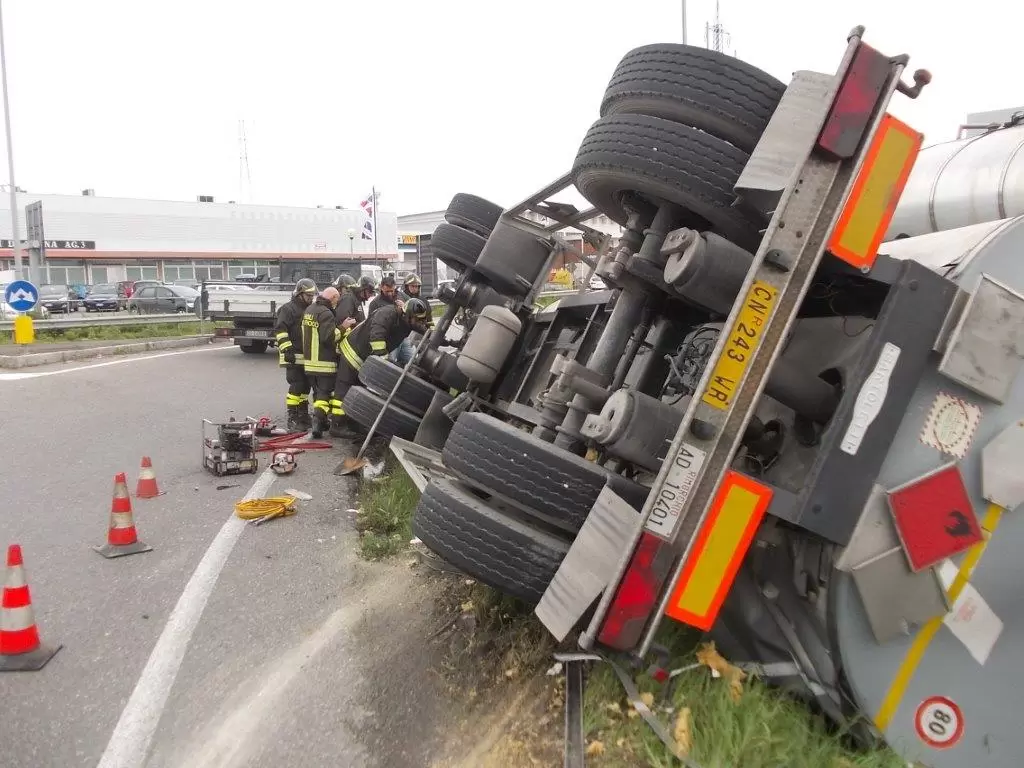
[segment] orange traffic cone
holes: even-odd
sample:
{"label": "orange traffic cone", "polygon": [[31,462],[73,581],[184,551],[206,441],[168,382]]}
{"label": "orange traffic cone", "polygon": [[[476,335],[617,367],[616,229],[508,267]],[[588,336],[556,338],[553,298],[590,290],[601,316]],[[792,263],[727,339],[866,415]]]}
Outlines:
{"label": "orange traffic cone", "polygon": [[63,646],[49,647],[41,644],[24,570],[20,544],[9,545],[7,557],[7,575],[0,608],[0,671],[31,671],[41,669]]}
{"label": "orange traffic cone", "polygon": [[138,540],[127,486],[125,473],[118,473],[115,478],[115,485],[112,503],[107,543],[94,549],[106,558],[112,558],[150,551],[152,547]]}
{"label": "orange traffic cone", "polygon": [[160,493],[150,457],[144,456],[141,462],[140,472],[137,485],[136,496],[138,498],[145,499],[157,497]]}

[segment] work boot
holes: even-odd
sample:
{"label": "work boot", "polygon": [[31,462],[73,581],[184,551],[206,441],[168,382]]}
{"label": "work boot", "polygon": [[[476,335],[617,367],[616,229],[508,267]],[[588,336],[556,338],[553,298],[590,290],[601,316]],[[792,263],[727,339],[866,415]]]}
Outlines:
{"label": "work boot", "polygon": [[287,406],[287,425],[286,427],[289,432],[304,432],[308,428],[302,418],[303,407],[297,405]]}
{"label": "work boot", "polygon": [[344,439],[357,439],[360,435],[357,424],[346,415],[332,416],[329,435],[332,437]]}
{"label": "work boot", "polygon": [[312,418],[307,405],[303,404],[303,405],[298,406],[298,416],[301,428],[305,431],[310,429],[312,426]]}
{"label": "work boot", "polygon": [[329,429],[328,416],[317,408],[314,412],[312,419],[312,438],[317,439],[322,438],[324,433]]}

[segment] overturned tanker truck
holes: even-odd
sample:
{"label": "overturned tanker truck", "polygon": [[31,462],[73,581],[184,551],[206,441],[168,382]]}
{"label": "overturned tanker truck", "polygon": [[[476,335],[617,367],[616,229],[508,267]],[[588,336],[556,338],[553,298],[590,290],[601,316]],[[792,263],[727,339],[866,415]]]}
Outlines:
{"label": "overturned tanker truck", "polygon": [[[664,617],[707,631],[728,658],[752,666],[865,740],[884,739],[903,755],[935,768],[1019,765],[1024,746],[1018,703],[1024,677],[1018,584],[1024,576],[1024,523],[1013,510],[1024,498],[1024,376],[1024,218],[1009,218],[884,242],[923,137],[887,112],[891,97],[917,97],[930,76],[918,70],[911,86],[902,79],[908,57],[885,55],[866,44],[857,28],[835,73],[797,72],[788,86],[738,60],[686,45],[651,45],[623,57],[568,174],[511,209],[459,194],[432,239],[436,256],[462,272],[442,298],[448,307],[381,421],[393,451],[421,490],[413,530],[429,549],[472,577],[529,602],[554,637],[647,663]],[[559,230],[580,229],[598,252],[591,265],[611,289],[573,294],[540,311],[533,304],[552,259],[567,246]],[[369,426],[398,380],[398,368],[372,358],[344,402],[348,414]],[[602,212],[625,228],[616,242],[585,223]],[[571,185],[594,207],[586,210],[551,200]],[[466,308],[474,318],[461,340],[450,339],[451,321]],[[546,216],[544,226],[524,216],[528,210]]]}

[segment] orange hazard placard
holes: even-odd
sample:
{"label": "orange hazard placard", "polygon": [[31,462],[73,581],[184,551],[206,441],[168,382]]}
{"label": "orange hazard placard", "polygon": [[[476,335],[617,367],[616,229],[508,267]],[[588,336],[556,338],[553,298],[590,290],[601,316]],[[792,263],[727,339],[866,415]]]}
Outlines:
{"label": "orange hazard placard", "polygon": [[730,470],[724,478],[692,551],[684,565],[680,578],[667,605],[666,614],[672,618],[703,630],[711,629],[772,498],[772,488],[756,482],[743,474]]}

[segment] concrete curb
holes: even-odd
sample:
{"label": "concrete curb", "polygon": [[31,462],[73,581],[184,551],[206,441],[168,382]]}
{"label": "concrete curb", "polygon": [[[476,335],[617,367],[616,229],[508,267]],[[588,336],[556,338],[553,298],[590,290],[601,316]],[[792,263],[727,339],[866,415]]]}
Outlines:
{"label": "concrete curb", "polygon": [[14,369],[105,357],[113,357],[157,350],[165,350],[201,346],[213,343],[213,335],[204,335],[191,337],[128,342],[121,344],[87,348],[16,355],[0,355],[0,368]]}

